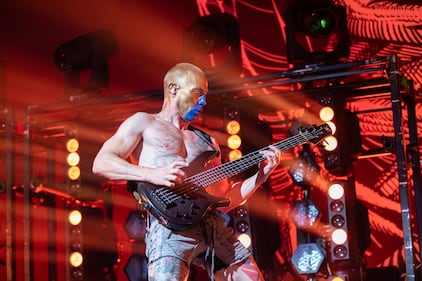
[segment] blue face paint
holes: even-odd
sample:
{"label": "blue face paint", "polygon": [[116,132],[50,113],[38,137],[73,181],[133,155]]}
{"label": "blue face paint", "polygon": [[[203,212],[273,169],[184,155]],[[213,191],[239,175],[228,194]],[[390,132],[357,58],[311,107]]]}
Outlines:
{"label": "blue face paint", "polygon": [[183,119],[186,121],[190,122],[196,120],[198,116],[199,116],[202,109],[206,104],[206,100],[205,95],[201,95],[203,96],[200,96],[197,102],[185,115]]}

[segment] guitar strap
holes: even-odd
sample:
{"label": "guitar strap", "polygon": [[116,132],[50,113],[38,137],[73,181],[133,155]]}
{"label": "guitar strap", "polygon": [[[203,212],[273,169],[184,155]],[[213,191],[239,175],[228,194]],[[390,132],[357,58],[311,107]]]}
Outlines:
{"label": "guitar strap", "polygon": [[217,157],[219,156],[220,152],[217,148],[213,143],[210,135],[209,135],[202,130],[195,127],[189,124],[188,129],[192,131],[197,135],[209,145],[210,145],[214,152],[215,152],[214,156]]}

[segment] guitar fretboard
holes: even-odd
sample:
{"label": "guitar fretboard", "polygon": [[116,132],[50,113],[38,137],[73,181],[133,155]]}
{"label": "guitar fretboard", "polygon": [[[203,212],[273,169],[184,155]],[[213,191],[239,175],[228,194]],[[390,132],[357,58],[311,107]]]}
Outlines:
{"label": "guitar fretboard", "polygon": [[[231,161],[189,177],[184,181],[191,183],[196,186],[206,187],[211,185],[223,179],[231,177],[242,172],[259,163],[266,158],[259,152],[269,148],[266,147],[250,153],[242,157],[235,160]],[[287,139],[278,142],[272,145],[278,148],[282,153],[294,147],[305,143],[314,137],[311,133],[305,132],[293,136]]]}

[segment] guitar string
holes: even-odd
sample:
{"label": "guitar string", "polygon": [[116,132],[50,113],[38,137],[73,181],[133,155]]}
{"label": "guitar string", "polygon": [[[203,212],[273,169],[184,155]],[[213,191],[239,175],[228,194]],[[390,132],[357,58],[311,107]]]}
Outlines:
{"label": "guitar string", "polygon": [[[245,169],[245,165],[242,163],[249,158],[255,162],[250,162],[248,168],[260,162],[264,157],[258,153],[266,148],[264,148],[251,153],[241,158],[224,164],[197,174],[187,179],[188,181],[180,185],[175,189],[164,189],[161,195],[168,205],[178,200],[183,198],[183,195],[189,195],[225,178],[236,174]],[[273,145],[279,149],[285,151],[291,148],[314,138],[315,136],[308,132],[304,132],[291,138],[279,142]],[[239,168],[233,171],[228,169],[222,169],[230,166],[234,166],[230,168]]]}
{"label": "guitar string", "polygon": [[[160,195],[165,203],[170,204],[178,200],[183,198],[183,195],[188,195],[198,191],[210,185],[230,176],[232,176],[262,161],[264,157],[258,153],[266,148],[263,148],[238,159],[210,169],[192,176],[186,179],[186,182],[173,189],[163,189]],[[314,138],[314,135],[309,132],[303,132],[285,140],[284,140],[272,145],[284,152],[291,148]],[[250,161],[245,168],[244,161]]]}

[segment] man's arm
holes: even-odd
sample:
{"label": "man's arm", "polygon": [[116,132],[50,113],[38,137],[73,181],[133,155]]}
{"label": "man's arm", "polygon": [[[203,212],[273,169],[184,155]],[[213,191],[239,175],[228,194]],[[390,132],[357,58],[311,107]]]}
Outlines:
{"label": "man's arm", "polygon": [[270,145],[270,150],[265,150],[261,152],[266,159],[259,164],[259,170],[255,174],[244,180],[234,183],[231,188],[228,189],[225,195],[225,197],[229,198],[231,202],[229,206],[221,208],[220,207],[220,211],[227,212],[243,203],[268,179],[270,175],[274,170],[280,163],[280,159],[281,152],[276,148]]}
{"label": "man's arm", "polygon": [[175,162],[168,166],[160,168],[153,168],[145,167],[131,163],[127,160],[129,156],[140,142],[142,142],[142,135],[144,131],[153,121],[153,117],[145,113],[136,113],[124,121],[113,136],[108,139],[103,145],[97,154],[94,160],[92,169],[93,173],[100,175],[112,180],[123,180],[146,181],[158,185],[172,187],[186,175],[181,168],[186,166],[186,163],[182,161]]}

